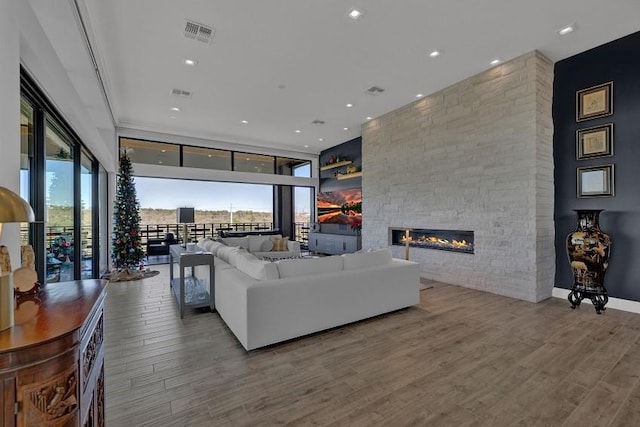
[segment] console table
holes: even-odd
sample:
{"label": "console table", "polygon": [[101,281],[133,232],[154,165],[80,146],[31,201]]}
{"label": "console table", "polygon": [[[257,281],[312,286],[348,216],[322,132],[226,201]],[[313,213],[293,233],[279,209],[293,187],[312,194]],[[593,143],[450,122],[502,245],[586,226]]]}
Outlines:
{"label": "console table", "polygon": [[328,254],[336,254],[336,255],[355,252],[361,248],[361,236],[320,233],[309,233],[308,242],[309,251],[314,252]]}
{"label": "console table", "polygon": [[0,426],[104,426],[104,382],[103,311],[107,281],[92,279],[47,284],[36,295],[21,299],[14,312],[15,326],[0,332],[0,394],[2,401],[0,408]]}
{"label": "console table", "polygon": [[[181,245],[170,245],[170,252],[171,259],[170,266],[170,285],[178,303],[181,319],[184,315],[185,307],[196,308],[209,306],[212,312],[215,310],[215,291],[214,257],[211,252],[204,252],[200,250],[193,252],[189,252]],[[208,273],[208,278],[197,278],[195,275],[195,266],[209,266]],[[185,284],[185,280],[192,280],[191,285],[194,287],[191,300],[186,299],[187,289]],[[205,294],[203,298],[197,298],[195,286],[203,285]],[[174,278],[174,263],[179,264],[178,276]],[[185,268],[190,268],[191,274],[188,279],[185,273]]]}

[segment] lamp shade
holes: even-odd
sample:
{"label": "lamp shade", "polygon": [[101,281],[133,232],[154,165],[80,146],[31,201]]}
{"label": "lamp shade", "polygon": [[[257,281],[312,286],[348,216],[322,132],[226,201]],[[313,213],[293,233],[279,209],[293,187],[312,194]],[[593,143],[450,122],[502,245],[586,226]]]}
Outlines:
{"label": "lamp shade", "polygon": [[6,188],[0,186],[0,223],[25,222],[35,222],[35,217],[34,212],[29,204],[17,194]]}
{"label": "lamp shade", "polygon": [[195,221],[194,217],[196,216],[194,214],[195,208],[183,207],[181,208],[177,208],[176,215],[177,213],[177,222],[180,223],[194,223]]}

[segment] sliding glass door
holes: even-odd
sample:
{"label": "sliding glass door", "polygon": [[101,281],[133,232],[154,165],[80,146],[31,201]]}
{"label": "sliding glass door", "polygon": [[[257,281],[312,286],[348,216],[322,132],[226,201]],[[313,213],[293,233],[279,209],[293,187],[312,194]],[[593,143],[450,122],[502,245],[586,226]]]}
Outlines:
{"label": "sliding glass door", "polygon": [[78,136],[23,70],[21,77],[20,130],[20,194],[33,208],[37,222],[21,225],[21,240],[23,245],[32,245],[36,256],[36,268],[39,282],[46,283],[99,277],[108,267],[108,220],[107,216],[108,176],[105,170],[82,143]]}
{"label": "sliding glass door", "polygon": [[74,276],[75,253],[74,248],[75,241],[74,200],[74,149],[68,138],[51,120],[47,120],[45,132],[45,151],[46,187],[45,210],[45,225],[47,252],[47,266],[48,272],[47,281],[59,281],[72,280]]}

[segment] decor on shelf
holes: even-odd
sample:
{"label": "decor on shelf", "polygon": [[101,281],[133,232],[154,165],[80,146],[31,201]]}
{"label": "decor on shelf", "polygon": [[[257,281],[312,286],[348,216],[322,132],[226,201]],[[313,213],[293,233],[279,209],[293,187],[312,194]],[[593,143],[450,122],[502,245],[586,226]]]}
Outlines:
{"label": "decor on shelf", "polygon": [[587,167],[577,168],[577,198],[597,197],[615,196],[614,177],[614,165],[612,164]]}
{"label": "decor on shelf", "polygon": [[576,130],[576,160],[582,160],[592,158],[604,157],[613,155],[613,123],[607,123],[609,124]]}
{"label": "decor on shelf", "polygon": [[604,286],[604,278],[608,265],[612,241],[608,235],[599,228],[599,217],[601,210],[575,210],[577,214],[577,229],[567,236],[567,252],[574,277],[574,282],[568,297],[572,309],[576,308],[584,298],[589,298],[593,303],[595,310],[600,315],[608,301],[607,291]]}
{"label": "decor on shelf", "polygon": [[577,122],[610,115],[613,115],[613,82],[609,82],[581,90],[576,93],[576,118]]}
{"label": "decor on shelf", "polygon": [[[0,246],[0,266],[2,269],[0,272],[0,331],[13,326],[14,322],[14,312],[15,306],[13,276],[8,248],[4,246]],[[17,194],[6,188],[0,186],[0,238],[2,235],[2,226],[4,223],[27,222],[35,222],[35,217],[34,212],[29,204]]]}
{"label": "decor on shelf", "polygon": [[186,245],[189,241],[188,228],[188,224],[193,224],[195,221],[195,209],[192,207],[183,207],[181,208],[177,208],[176,213],[176,222],[182,224],[183,224],[182,241],[182,246],[186,248]]}
{"label": "decor on shelf", "polygon": [[137,198],[131,163],[126,150],[122,150],[120,161],[120,166],[117,181],[114,208],[112,243],[112,260],[116,271],[139,269],[145,256],[140,237],[140,226],[139,203]]}

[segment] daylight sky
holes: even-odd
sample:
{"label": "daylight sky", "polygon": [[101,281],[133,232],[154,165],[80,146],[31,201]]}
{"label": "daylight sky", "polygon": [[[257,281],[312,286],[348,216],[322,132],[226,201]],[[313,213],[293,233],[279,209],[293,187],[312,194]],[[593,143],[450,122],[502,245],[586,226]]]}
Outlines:
{"label": "daylight sky", "polygon": [[[243,210],[249,210],[267,212],[272,212],[273,194],[272,185],[225,183],[202,181],[155,178],[134,177],[137,196],[142,208],[157,208],[174,209],[178,207],[193,207],[197,210],[228,210],[232,207],[232,211]],[[296,195],[296,212],[309,212],[309,190],[305,188],[306,194]]]}

